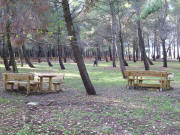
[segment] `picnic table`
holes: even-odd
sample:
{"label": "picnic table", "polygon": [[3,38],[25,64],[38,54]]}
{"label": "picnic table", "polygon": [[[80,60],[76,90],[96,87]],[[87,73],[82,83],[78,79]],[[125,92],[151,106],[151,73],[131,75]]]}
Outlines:
{"label": "picnic table", "polygon": [[[173,81],[170,77],[173,73],[169,73],[164,71],[140,71],[130,70],[126,70],[125,72],[128,82],[128,87],[130,88],[134,87],[132,88],[139,87],[147,87],[160,88],[160,90],[166,90],[171,88],[170,86],[170,82]],[[156,81],[156,83],[151,83],[151,81]]]}
{"label": "picnic table", "polygon": [[43,79],[47,78],[49,81],[48,82],[49,86],[48,87],[48,91],[52,91],[52,86],[53,82],[52,84],[52,78],[56,77],[56,75],[52,74],[39,74],[38,76],[40,79],[40,89],[42,92],[43,88]]}
{"label": "picnic table", "polygon": [[[8,85],[10,85],[12,90],[14,89],[14,85],[17,85],[19,90],[20,86],[25,85],[26,91],[27,89],[27,94],[29,94],[31,90],[34,91],[40,90],[41,92],[46,90],[43,89],[43,84],[45,83],[44,79],[48,79],[47,84],[48,82],[48,92],[53,92],[52,87],[53,85],[54,87],[54,91],[57,91],[57,86],[59,86],[59,90],[62,90],[62,85],[64,77],[64,75],[60,75],[52,73],[3,73],[3,79],[4,89],[7,90]],[[54,82],[52,81],[55,80]],[[55,78],[57,79],[54,79]]]}
{"label": "picnic table", "polygon": [[30,93],[30,89],[37,89],[37,88],[39,84],[40,83],[34,80],[34,76],[33,74],[23,73],[3,73],[3,82],[4,88],[5,90],[9,89],[7,88],[9,84],[11,86],[11,90],[15,89],[14,88],[14,85],[17,85],[19,90],[20,86],[20,85],[24,84],[26,88],[27,92],[28,95]]}

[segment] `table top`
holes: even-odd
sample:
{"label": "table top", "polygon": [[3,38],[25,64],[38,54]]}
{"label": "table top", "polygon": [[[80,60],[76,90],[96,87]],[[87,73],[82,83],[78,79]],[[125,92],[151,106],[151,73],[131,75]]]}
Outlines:
{"label": "table top", "polygon": [[39,74],[38,77],[56,77],[56,75],[52,74]]}

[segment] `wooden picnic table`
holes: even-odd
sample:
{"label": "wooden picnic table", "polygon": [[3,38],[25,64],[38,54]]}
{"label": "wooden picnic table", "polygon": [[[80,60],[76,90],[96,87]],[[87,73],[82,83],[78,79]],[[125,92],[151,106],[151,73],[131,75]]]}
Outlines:
{"label": "wooden picnic table", "polygon": [[[174,73],[169,73],[165,71],[140,71],[130,70],[126,70],[125,73],[127,77],[128,82],[128,86],[129,88],[134,87],[132,88],[139,87],[147,87],[160,88],[160,90],[166,90],[171,88],[170,86],[170,82],[174,80],[172,80],[173,74]],[[156,83],[151,83],[151,81],[156,81]],[[171,74],[171,78],[170,76]],[[145,84],[144,82],[145,80]]]}
{"label": "wooden picnic table", "polygon": [[46,74],[42,73],[44,74],[39,74],[38,76],[40,79],[40,89],[42,92],[43,88],[43,80],[44,78],[48,78],[49,82],[48,81],[49,84],[48,91],[52,91],[52,78],[56,77],[56,75],[54,74]]}

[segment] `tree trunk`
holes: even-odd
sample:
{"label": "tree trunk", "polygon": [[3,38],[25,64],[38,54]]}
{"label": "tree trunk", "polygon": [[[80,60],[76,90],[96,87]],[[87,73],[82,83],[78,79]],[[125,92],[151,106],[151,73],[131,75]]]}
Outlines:
{"label": "tree trunk", "polygon": [[11,69],[9,66],[9,65],[6,53],[5,44],[5,36],[3,36],[2,39],[2,56],[4,64],[6,71],[10,71]]}
{"label": "tree trunk", "polygon": [[45,57],[48,64],[48,66],[52,67],[53,66],[52,63],[51,63],[49,58],[47,54],[48,53],[47,48],[47,46],[43,47],[42,47],[39,45],[42,50],[43,53]]}
{"label": "tree trunk", "polygon": [[98,43],[97,48],[97,57],[100,62],[101,60],[101,54],[100,45]]}
{"label": "tree trunk", "polygon": [[173,58],[172,57],[172,51],[171,47],[172,47],[170,39],[169,40],[169,44],[168,53],[169,57]]}
{"label": "tree trunk", "polygon": [[174,42],[173,46],[174,44],[173,49],[173,57],[175,60],[176,56],[176,43]]}
{"label": "tree trunk", "polygon": [[61,70],[65,70],[65,67],[62,60],[62,50],[63,52],[62,48],[61,39],[60,40],[61,36],[60,38],[61,32],[60,27],[58,27],[58,38],[57,42],[58,46],[58,52],[59,64],[61,68]]}
{"label": "tree trunk", "polygon": [[118,14],[119,26],[119,41],[120,39],[122,53],[121,53],[124,65],[124,66],[128,66],[128,64],[125,59],[124,56],[124,46],[122,34],[122,29],[121,25],[120,16]]}
{"label": "tree trunk", "polygon": [[180,36],[180,30],[178,24],[179,24],[177,20],[177,58],[179,61],[180,63],[180,55],[179,50]]}
{"label": "tree trunk", "polygon": [[[116,43],[116,41],[115,41],[117,37],[116,38],[117,34],[115,29],[117,29],[113,27],[115,27],[114,24],[112,24],[112,46],[113,44],[112,57],[113,67],[116,67],[116,53],[117,49],[115,48],[117,48]],[[113,20],[115,17],[114,10],[113,12],[114,8],[114,2],[111,0],[109,0],[110,10],[111,10],[112,22],[113,23],[115,23],[116,20]]]}
{"label": "tree trunk", "polygon": [[[139,59],[139,48],[137,44],[136,45],[136,61],[140,60]],[[137,43],[137,42],[136,41],[136,43]]]}
{"label": "tree trunk", "polygon": [[21,65],[22,68],[24,64],[23,60],[23,56],[22,49],[20,48],[18,48],[19,57]]}
{"label": "tree trunk", "polygon": [[138,18],[137,21],[138,34],[139,40],[139,47],[141,51],[141,57],[143,58],[145,70],[149,70],[149,64],[147,58],[147,56],[145,50],[144,40],[143,40],[141,28],[140,23],[139,10],[137,10],[136,13]]}
{"label": "tree trunk", "polygon": [[124,57],[124,47],[122,35],[121,29],[119,32],[119,37],[121,45],[122,55],[121,53],[123,61],[124,65],[124,66],[128,66],[128,64]]}
{"label": "tree trunk", "polygon": [[[153,56],[153,61],[156,61],[156,48],[158,48],[157,45],[157,33],[155,29],[154,34],[154,46],[153,53],[154,51]],[[158,56],[158,51],[157,54]]]}
{"label": "tree trunk", "polygon": [[154,64],[148,56],[147,59],[150,65],[154,65]]}
{"label": "tree trunk", "polygon": [[104,57],[105,61],[108,62],[108,59],[107,54],[103,47],[102,46],[102,50]]}
{"label": "tree trunk", "polygon": [[71,44],[74,56],[77,63],[78,68],[83,82],[86,89],[87,94],[92,95],[96,95],[96,92],[94,86],[92,84],[87,71],[86,68],[82,55],[81,56],[78,44],[77,37],[74,25],[73,24],[73,23],[70,11],[68,0],[62,0],[62,4],[64,15],[65,20],[68,33],[69,36],[73,36],[72,37],[70,40],[70,44]]}
{"label": "tree trunk", "polygon": [[180,59],[179,48],[179,38],[177,38],[177,58],[179,61],[180,63]]}
{"label": "tree trunk", "polygon": [[112,52],[110,44],[109,46],[109,51],[110,61],[112,61]]}
{"label": "tree trunk", "polygon": [[22,47],[23,55],[25,59],[25,60],[29,67],[34,68],[35,68],[33,64],[31,63],[30,59],[27,54],[27,52],[24,44]]}
{"label": "tree trunk", "polygon": [[150,46],[149,35],[147,37],[148,51],[148,58],[152,57],[150,55]]}
{"label": "tree trunk", "polygon": [[135,57],[136,53],[135,55],[136,51],[136,41],[137,40],[133,39],[133,61],[136,62],[136,55]]}
{"label": "tree trunk", "polygon": [[64,63],[68,62],[67,61],[66,57],[67,57],[66,47],[64,45],[63,48],[63,52],[64,56],[63,54]]}
{"label": "tree trunk", "polygon": [[130,44],[128,42],[128,55],[129,61],[131,61],[131,57],[130,50]]}
{"label": "tree trunk", "polygon": [[11,22],[8,20],[6,25],[7,35],[6,34],[7,38],[7,45],[10,57],[10,62],[12,66],[14,74],[15,73],[19,72],[18,71],[15,59],[12,47],[10,38],[11,28]]}
{"label": "tree trunk", "polygon": [[117,51],[120,64],[120,68],[124,79],[125,77],[126,79],[125,72],[126,68],[125,68],[122,56],[122,48],[119,43],[117,47],[117,37],[118,37],[117,34],[117,26],[115,13],[115,9],[114,5],[115,6],[113,1],[111,0],[109,0],[110,7],[112,20],[112,38],[113,46],[118,49],[117,50]]}
{"label": "tree trunk", "polygon": [[163,51],[163,67],[167,67],[167,54],[165,45],[165,41],[166,40],[162,39],[162,43]]}
{"label": "tree trunk", "polygon": [[160,22],[160,37],[162,42],[163,54],[163,67],[167,67],[167,53],[165,43],[166,40],[168,35],[167,34],[167,28],[166,21],[168,9],[168,4],[167,0],[165,0],[164,3],[164,4],[160,11],[160,20],[159,18]]}
{"label": "tree trunk", "polygon": [[[150,65],[154,65],[150,58],[147,56],[147,53],[146,56],[148,61]],[[148,37],[148,47],[150,51],[149,39],[149,35]],[[149,52],[148,51],[148,53],[149,53]]]}
{"label": "tree trunk", "polygon": [[38,46],[38,63],[41,63],[41,48],[42,47]]}
{"label": "tree trunk", "polygon": [[[113,67],[116,67],[116,49],[114,45],[113,46],[112,57]],[[113,44],[115,44],[113,40],[112,43]]]}

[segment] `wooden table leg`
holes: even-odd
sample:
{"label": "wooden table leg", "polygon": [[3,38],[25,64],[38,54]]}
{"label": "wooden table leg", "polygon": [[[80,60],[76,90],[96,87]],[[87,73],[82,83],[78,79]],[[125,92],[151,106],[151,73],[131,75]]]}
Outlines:
{"label": "wooden table leg", "polygon": [[42,91],[43,87],[43,77],[40,77],[40,91]]}
{"label": "wooden table leg", "polygon": [[52,89],[52,77],[49,77],[49,91],[53,90]]}
{"label": "wooden table leg", "polygon": [[14,83],[12,83],[11,86],[11,90],[14,90]]}

